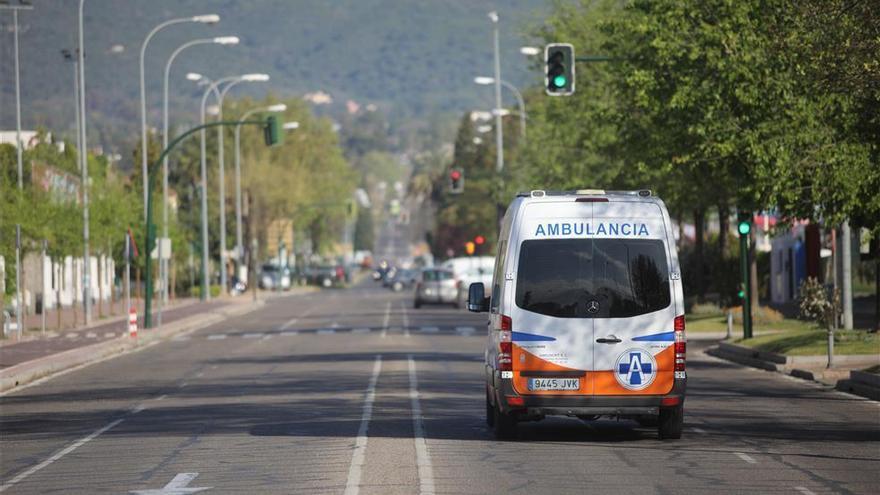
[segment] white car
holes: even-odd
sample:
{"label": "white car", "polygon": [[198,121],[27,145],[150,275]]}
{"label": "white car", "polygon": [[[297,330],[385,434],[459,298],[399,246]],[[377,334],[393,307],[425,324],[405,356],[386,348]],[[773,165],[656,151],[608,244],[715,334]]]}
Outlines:
{"label": "white car", "polygon": [[452,271],[459,289],[459,300],[463,302],[467,297],[468,287],[473,283],[482,282],[487,289],[487,296],[491,294],[492,281],[495,262],[495,257],[491,256],[474,256],[470,257],[459,257],[446,260],[440,267]]}
{"label": "white car", "polygon": [[515,434],[517,421],[539,420],[550,415],[576,416],[587,421],[602,416],[632,418],[644,424],[656,424],[661,440],[681,437],[686,383],[684,300],[678,259],[670,219],[664,203],[648,191],[612,192],[590,190],[562,193],[535,191],[519,195],[510,205],[502,222],[492,298],[485,297],[484,283],[470,285],[468,310],[490,313],[485,365],[487,422],[501,438]]}

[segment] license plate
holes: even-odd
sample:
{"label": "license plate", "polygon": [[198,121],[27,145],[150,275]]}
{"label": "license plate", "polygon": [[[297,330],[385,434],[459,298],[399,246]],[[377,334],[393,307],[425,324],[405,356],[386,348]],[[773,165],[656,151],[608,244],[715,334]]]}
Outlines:
{"label": "license plate", "polygon": [[558,391],[579,390],[580,386],[580,382],[578,378],[529,378],[528,383],[528,388],[530,391],[549,390]]}

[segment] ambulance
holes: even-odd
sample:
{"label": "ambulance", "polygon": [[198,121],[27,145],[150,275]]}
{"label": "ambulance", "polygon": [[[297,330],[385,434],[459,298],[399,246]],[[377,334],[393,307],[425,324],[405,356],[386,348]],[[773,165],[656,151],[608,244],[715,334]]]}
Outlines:
{"label": "ambulance", "polygon": [[538,190],[518,194],[507,210],[501,225],[490,298],[483,283],[469,285],[468,310],[489,313],[485,358],[486,398],[486,420],[498,438],[514,437],[518,422],[542,420],[547,416],[570,416],[589,421],[603,416],[634,419],[644,425],[656,426],[661,439],[677,439],[681,437],[686,383],[686,349],[684,307],[681,277],[669,214],[663,202],[649,191],[616,191],[586,190],[559,192]]}

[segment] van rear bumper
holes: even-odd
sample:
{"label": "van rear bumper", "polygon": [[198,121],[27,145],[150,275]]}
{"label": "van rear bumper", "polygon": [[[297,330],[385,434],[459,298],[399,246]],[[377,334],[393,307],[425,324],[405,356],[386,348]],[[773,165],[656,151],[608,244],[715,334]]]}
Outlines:
{"label": "van rear bumper", "polygon": [[[511,380],[500,378],[500,373],[495,372],[494,388],[496,406],[504,413],[514,413],[520,416],[544,416],[549,415],[580,416],[603,415],[626,416],[656,415],[661,408],[682,405],[685,399],[686,379],[676,379],[669,393],[662,395],[619,395],[615,396],[571,395],[520,395],[513,388]],[[513,398],[521,404],[511,405],[507,399]]]}

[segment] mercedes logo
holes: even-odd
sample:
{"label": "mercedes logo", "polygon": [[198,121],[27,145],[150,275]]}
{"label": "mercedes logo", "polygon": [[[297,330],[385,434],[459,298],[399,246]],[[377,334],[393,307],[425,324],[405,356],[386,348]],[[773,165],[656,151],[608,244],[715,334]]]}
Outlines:
{"label": "mercedes logo", "polygon": [[588,307],[587,309],[589,313],[595,313],[599,310],[599,305],[598,301],[594,300],[592,300],[588,302]]}

